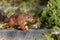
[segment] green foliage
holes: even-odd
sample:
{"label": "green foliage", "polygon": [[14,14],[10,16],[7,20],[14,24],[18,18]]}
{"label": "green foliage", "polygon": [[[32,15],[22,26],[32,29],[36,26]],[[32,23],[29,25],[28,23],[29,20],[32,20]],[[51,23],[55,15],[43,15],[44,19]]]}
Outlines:
{"label": "green foliage", "polygon": [[45,40],[60,40],[60,37],[58,35],[60,32],[60,28],[56,26],[54,26],[53,31],[51,33],[47,34],[43,33],[44,37]]}
{"label": "green foliage", "polygon": [[2,0],[2,6],[7,7],[7,2],[4,0]]}
{"label": "green foliage", "polygon": [[60,27],[56,26],[53,27],[53,28],[55,32],[60,31]]}
{"label": "green foliage", "polygon": [[[32,14],[34,17],[38,17],[39,12],[40,13],[39,5],[33,4],[34,3],[34,1],[31,1],[32,0],[25,2],[24,1],[19,5],[17,10],[19,10],[17,12],[19,11],[21,13],[24,15],[24,9],[28,10],[28,13]],[[36,1],[36,0],[35,1]],[[31,1],[31,2],[30,1]]]}
{"label": "green foliage", "polygon": [[50,0],[47,5],[48,6],[44,8],[42,13],[40,14],[43,16],[41,16],[43,24],[43,26],[50,28],[54,26],[56,26],[60,27],[60,0]]}
{"label": "green foliage", "polygon": [[59,40],[57,36],[58,35],[56,35],[52,33],[48,34],[46,35],[45,33],[44,35],[44,40]]}
{"label": "green foliage", "polygon": [[9,8],[6,14],[8,17],[9,17],[15,13],[15,10],[11,8]]}

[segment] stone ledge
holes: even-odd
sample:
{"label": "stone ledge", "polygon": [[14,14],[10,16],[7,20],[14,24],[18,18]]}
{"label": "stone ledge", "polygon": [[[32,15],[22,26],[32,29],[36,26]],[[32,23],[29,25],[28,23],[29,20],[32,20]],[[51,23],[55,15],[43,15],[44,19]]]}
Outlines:
{"label": "stone ledge", "polygon": [[35,40],[36,37],[38,40],[43,40],[43,36],[42,33],[48,34],[49,33],[54,30],[48,29],[50,30],[46,29],[41,29],[39,30],[30,30],[25,34],[23,31],[19,30],[8,30],[10,31],[6,30],[0,30],[0,40]]}

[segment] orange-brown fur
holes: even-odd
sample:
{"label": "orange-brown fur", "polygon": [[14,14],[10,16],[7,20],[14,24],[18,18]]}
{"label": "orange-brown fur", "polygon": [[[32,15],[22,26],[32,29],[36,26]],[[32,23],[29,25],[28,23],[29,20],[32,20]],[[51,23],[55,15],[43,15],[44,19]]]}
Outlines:
{"label": "orange-brown fur", "polygon": [[34,23],[34,19],[33,19],[32,15],[28,14],[25,14],[25,16],[21,15],[23,14],[17,13],[13,15],[9,18],[9,21],[7,25],[7,29],[8,29],[12,26],[19,25],[19,26],[25,33],[27,30],[25,27],[28,22],[33,23]]}

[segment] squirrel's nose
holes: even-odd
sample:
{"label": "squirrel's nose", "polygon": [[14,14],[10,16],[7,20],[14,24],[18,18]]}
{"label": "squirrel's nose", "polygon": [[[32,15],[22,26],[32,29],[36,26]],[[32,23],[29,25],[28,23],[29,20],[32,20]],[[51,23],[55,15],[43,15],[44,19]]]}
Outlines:
{"label": "squirrel's nose", "polygon": [[36,23],[35,22],[34,18],[32,21],[32,24]]}

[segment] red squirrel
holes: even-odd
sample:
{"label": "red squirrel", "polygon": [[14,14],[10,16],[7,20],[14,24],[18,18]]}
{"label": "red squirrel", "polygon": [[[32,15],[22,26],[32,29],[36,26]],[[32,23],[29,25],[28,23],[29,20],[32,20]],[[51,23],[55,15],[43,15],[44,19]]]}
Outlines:
{"label": "red squirrel", "polygon": [[9,21],[7,25],[7,29],[11,28],[10,27],[18,25],[25,33],[27,30],[26,26],[25,28],[26,24],[28,24],[28,22],[33,23],[35,22],[34,19],[31,14],[27,13],[25,9],[24,13],[25,11],[25,15],[19,14],[21,13],[16,13],[11,16],[10,15]]}

